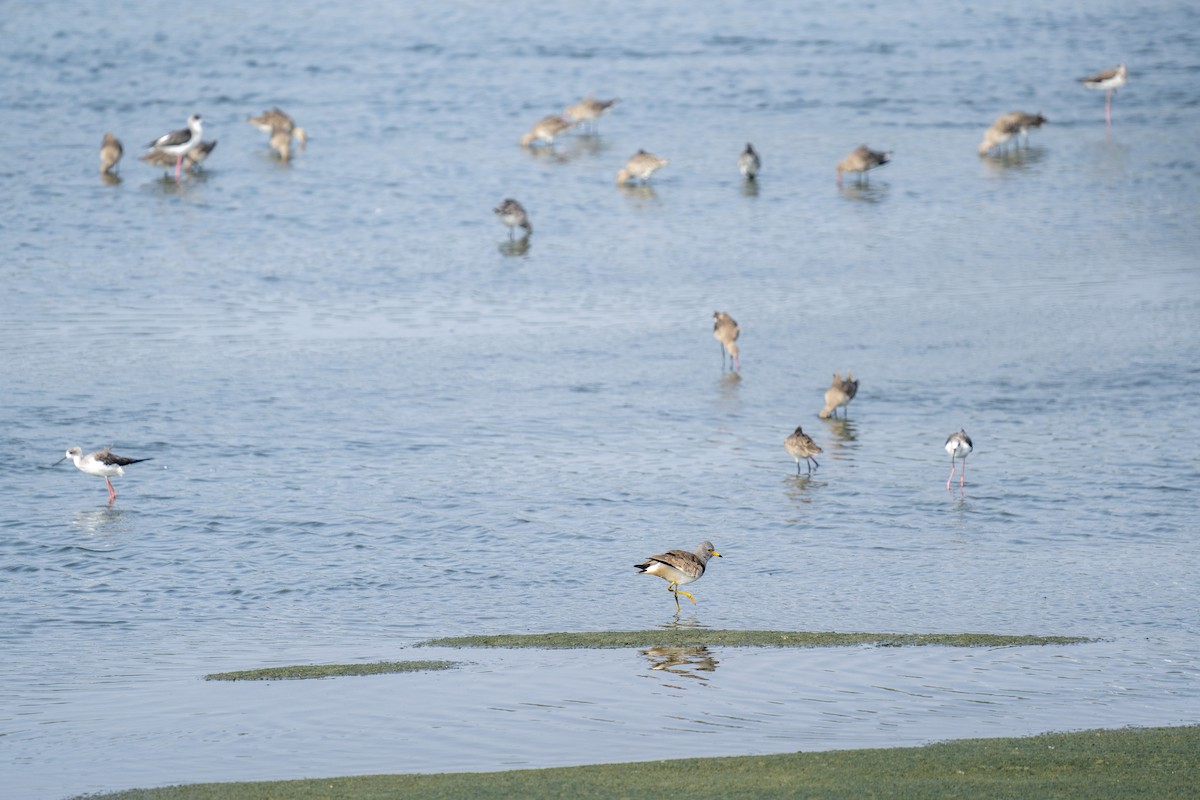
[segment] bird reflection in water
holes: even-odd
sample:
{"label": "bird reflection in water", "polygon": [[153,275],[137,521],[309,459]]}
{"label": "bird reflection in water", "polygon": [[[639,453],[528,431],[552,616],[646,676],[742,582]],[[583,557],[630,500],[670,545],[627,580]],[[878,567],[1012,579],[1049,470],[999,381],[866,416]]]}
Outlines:
{"label": "bird reflection in water", "polygon": [[857,438],[855,423],[848,419],[831,417],[822,420],[834,440],[830,447],[835,450],[845,448],[847,444],[855,442]]}
{"label": "bird reflection in water", "polygon": [[886,199],[890,186],[886,183],[859,183],[847,182],[837,188],[839,192],[845,199],[871,204],[879,203]]}
{"label": "bird reflection in water", "polygon": [[990,171],[1000,177],[1010,171],[1023,171],[1031,169],[1043,160],[1048,152],[1042,147],[1020,147],[983,156],[981,159]]}
{"label": "bird reflection in water", "polygon": [[527,236],[501,242],[498,246],[499,252],[506,257],[517,257],[527,255],[530,247],[530,237]]}
{"label": "bird reflection in water", "polygon": [[659,646],[640,651],[649,661],[651,671],[662,671],[707,682],[708,677],[702,673],[714,672],[719,662],[704,644],[693,646]]}
{"label": "bird reflection in water", "polygon": [[73,526],[89,533],[96,533],[120,520],[125,512],[119,508],[115,508],[110,505],[102,508],[81,510],[76,513],[72,521]]}

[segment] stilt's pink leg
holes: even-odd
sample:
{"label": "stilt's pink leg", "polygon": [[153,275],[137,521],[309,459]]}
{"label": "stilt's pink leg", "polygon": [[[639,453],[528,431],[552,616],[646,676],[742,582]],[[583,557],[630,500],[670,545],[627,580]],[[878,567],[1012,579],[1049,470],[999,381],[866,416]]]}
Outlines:
{"label": "stilt's pink leg", "polygon": [[967,459],[963,458],[963,471],[958,474],[958,488],[961,488],[967,485]]}
{"label": "stilt's pink leg", "polygon": [[109,478],[105,477],[106,483],[109,493],[109,503],[113,502],[116,498],[117,494]]}
{"label": "stilt's pink leg", "polygon": [[948,491],[950,490],[952,479],[955,473],[955,464],[953,456],[952,458],[952,469],[948,479],[946,487]]}
{"label": "stilt's pink leg", "polygon": [[183,157],[184,156],[180,155],[177,160],[176,173],[176,177],[177,183],[180,179],[181,171],[181,166]]}

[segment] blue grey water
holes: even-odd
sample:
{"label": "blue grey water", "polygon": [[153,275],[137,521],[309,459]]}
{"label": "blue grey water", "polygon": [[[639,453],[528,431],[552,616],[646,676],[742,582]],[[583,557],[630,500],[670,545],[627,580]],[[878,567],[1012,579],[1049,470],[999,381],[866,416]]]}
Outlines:
{"label": "blue grey water", "polygon": [[[600,5],[335,3],[64,3],[9,3],[0,22],[0,438],[0,765],[7,798],[39,798],[176,782],[505,768],[888,745],[1092,727],[1200,723],[1200,432],[1200,8],[1181,2],[1012,2],[947,11],[941,3],[614,2]],[[415,647],[440,634],[643,629],[676,624],[726,628],[1085,635],[1092,644],[1050,648],[619,651],[458,651]],[[462,660],[458,671],[290,683],[213,684],[203,674],[258,666],[426,658]],[[143,145],[195,112],[219,145],[201,173],[178,184],[137,159]],[[665,584],[632,569],[647,554],[708,539],[721,551],[677,620]],[[565,135],[551,152],[521,150],[516,139],[535,121],[590,93],[622,99],[593,136]],[[244,118],[278,104],[311,132],[307,148],[282,165]],[[110,508],[102,481],[55,462],[70,445],[154,459],[128,468]],[[992,119],[1015,108],[1049,117],[1025,148],[982,160],[974,151]],[[861,142],[895,155],[865,186],[836,187],[833,164]],[[832,372],[852,369],[862,385],[845,422],[816,417]],[[710,325],[715,308],[742,324],[742,375],[725,376]],[[647,189],[617,189],[616,170],[640,147],[671,159]],[[1104,98],[1075,79],[1125,60],[1131,73],[1105,130]],[[525,203],[535,227],[526,249],[512,244],[490,210],[507,195]],[[782,440],[799,423],[825,448],[815,475],[798,477]],[[975,439],[964,488],[947,491],[946,435],[963,427]],[[96,151],[106,129],[126,143],[118,182],[100,180]],[[742,184],[735,158],[749,140],[765,161],[757,187]]]}

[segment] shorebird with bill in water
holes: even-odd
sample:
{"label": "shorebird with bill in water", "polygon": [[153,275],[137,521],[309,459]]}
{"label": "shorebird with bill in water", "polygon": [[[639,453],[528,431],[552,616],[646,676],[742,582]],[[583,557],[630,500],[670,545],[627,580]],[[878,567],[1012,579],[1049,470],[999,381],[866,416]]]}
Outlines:
{"label": "shorebird with bill in water", "polygon": [[869,182],[868,171],[890,162],[891,152],[874,151],[864,144],[855,149],[836,165],[837,184],[841,187],[843,172],[857,173],[859,183]]}
{"label": "shorebird with bill in water", "polygon": [[[217,144],[217,139],[210,142],[200,141],[183,156],[183,168],[191,172],[204,161],[205,161]],[[168,169],[175,163],[175,157],[170,154],[160,151],[150,151],[139,157],[143,161],[151,165],[164,167]]]}
{"label": "shorebird with bill in water", "polygon": [[1019,136],[1027,142],[1028,138],[1028,131],[1032,128],[1039,128],[1046,122],[1046,118],[1039,113],[1035,114],[1019,111],[1013,111],[998,116],[991,126],[985,131],[984,138],[978,149],[979,156],[986,156],[993,148],[1002,147],[1010,141],[1013,136]]}
{"label": "shorebird with bill in water", "polygon": [[573,127],[574,123],[557,115],[552,115],[543,118],[533,125],[529,131],[521,136],[519,144],[523,147],[529,147],[540,142],[548,147],[553,146],[554,138]]}
{"label": "shorebird with bill in water", "polygon": [[973,442],[963,429],[958,432],[953,433],[946,439],[945,449],[952,459],[952,469],[946,485],[947,490],[950,490],[952,479],[955,473],[955,459],[962,459],[962,471],[960,475],[960,488],[965,487],[965,465],[966,457],[973,451]]}
{"label": "shorebird with bill in water", "polygon": [[123,147],[120,141],[110,132],[106,132],[103,138],[99,154],[100,162],[100,172],[104,175],[108,175],[120,160],[123,154]]}
{"label": "shorebird with bill in water", "polygon": [[1106,125],[1111,127],[1111,99],[1114,91],[1126,85],[1128,76],[1127,66],[1122,62],[1117,67],[1099,72],[1095,74],[1078,80],[1087,88],[1106,91]]}
{"label": "shorebird with bill in water", "polygon": [[185,154],[201,140],[202,130],[202,122],[200,114],[191,114],[187,121],[187,128],[176,130],[161,136],[147,145],[151,152],[159,152],[168,154],[176,158],[176,168],[175,173],[176,181],[180,181],[180,171]]}
{"label": "shorebird with bill in water", "polygon": [[824,394],[824,406],[819,413],[819,418],[826,419],[836,416],[837,409],[847,405],[851,398],[839,373],[834,372],[831,385]]}
{"label": "shorebird with bill in water", "polygon": [[112,453],[110,448],[84,455],[82,448],[76,446],[67,450],[65,456],[56,463],[60,463],[68,458],[72,460],[77,469],[87,474],[104,478],[108,489],[110,505],[116,498],[117,494],[111,482],[111,477],[119,477],[124,476],[124,467],[133,464],[149,460],[149,458],[136,459],[123,457]]}
{"label": "shorebird with bill in water", "polygon": [[731,370],[740,371],[740,351],[736,341],[740,335],[740,328],[737,322],[727,313],[723,311],[713,311],[713,336],[721,346],[723,372],[725,368],[725,353],[729,354]]}
{"label": "shorebird with bill in water", "polygon": [[606,100],[599,100],[589,95],[588,97],[576,104],[567,107],[564,111],[564,116],[569,118],[576,124],[590,123],[589,127],[593,133],[597,130],[599,118],[613,107],[618,102],[617,98]]}
{"label": "shorebird with bill in water", "polygon": [[616,181],[617,185],[624,185],[635,178],[644,184],[649,182],[651,176],[659,169],[667,165],[669,161],[656,155],[649,153],[643,149],[639,149],[634,155],[629,158],[625,165],[617,174]]}
{"label": "shorebird with bill in water", "polygon": [[639,574],[651,574],[668,581],[668,590],[674,593],[678,614],[681,610],[678,595],[682,594],[696,604],[696,597],[678,587],[697,581],[705,572],[707,563],[711,557],[721,557],[710,541],[704,541],[692,552],[677,549],[651,556],[644,562],[634,566],[639,570]]}

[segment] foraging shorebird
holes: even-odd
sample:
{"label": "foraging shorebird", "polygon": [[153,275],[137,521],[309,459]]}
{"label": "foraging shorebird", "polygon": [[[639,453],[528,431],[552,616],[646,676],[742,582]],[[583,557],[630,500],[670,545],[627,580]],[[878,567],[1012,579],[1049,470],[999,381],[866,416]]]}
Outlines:
{"label": "foraging shorebird", "polygon": [[801,474],[799,466],[801,459],[805,460],[810,475],[814,466],[819,468],[819,464],[814,457],[817,453],[823,453],[822,449],[798,426],[793,433],[785,439],[785,449],[795,459],[797,466],[797,475]]}
{"label": "foraging shorebird", "polygon": [[514,236],[516,227],[524,229],[523,239],[532,233],[532,227],[525,209],[520,202],[508,197],[498,206],[493,210],[500,220],[509,227],[510,239]]}
{"label": "foraging shorebird", "polygon": [[[826,419],[835,416],[838,408],[846,406],[852,397],[847,390],[846,382],[841,379],[840,373],[834,372],[831,386],[827,389],[824,395],[824,406],[819,413],[819,418]],[[857,391],[857,382],[854,382],[854,390]]]}
{"label": "foraging shorebird", "polygon": [[668,164],[668,160],[647,152],[643,149],[639,149],[633,156],[629,158],[625,165],[617,174],[616,183],[622,185],[633,179],[637,179],[644,183],[648,182],[651,176],[659,169]]}
{"label": "foraging shorebird", "polygon": [[955,471],[955,458],[962,459],[962,471],[960,477],[960,488],[965,485],[965,458],[973,451],[973,442],[963,429],[958,432],[952,433],[946,440],[945,449],[951,456],[952,468],[946,487],[949,491]]}
{"label": "foraging shorebird", "polygon": [[1046,118],[1040,114],[1031,114],[1020,111],[1013,111],[998,116],[991,126],[985,131],[984,138],[978,148],[979,156],[986,156],[993,148],[1002,146],[1009,142],[1014,135],[1018,135],[1027,141],[1029,129],[1040,127],[1046,122]]}
{"label": "foraging shorebird", "polygon": [[271,133],[278,129],[292,131],[296,126],[292,117],[277,107],[273,107],[256,116],[247,117],[247,122],[265,133]]}
{"label": "foraging shorebird", "polygon": [[99,153],[100,167],[101,174],[109,174],[119,161],[123,154],[123,147],[120,141],[110,132],[105,132]]}
{"label": "foraging shorebird", "polygon": [[868,171],[890,162],[891,152],[874,151],[864,144],[855,149],[836,165],[837,182],[840,187],[842,183],[842,176],[844,172],[857,173],[859,183],[869,179],[867,175]]}
{"label": "foraging shorebird", "polygon": [[707,563],[712,556],[721,557],[710,541],[704,541],[692,552],[677,549],[651,556],[643,563],[635,565],[640,574],[653,574],[669,582],[668,590],[674,592],[678,615],[681,610],[678,597],[681,593],[695,604],[697,600],[689,592],[679,589],[679,585],[685,585],[696,581],[704,574]]}
{"label": "foraging shorebird", "polygon": [[728,314],[722,311],[713,311],[713,336],[721,345],[723,372],[725,367],[725,353],[728,352],[730,359],[730,367],[736,371],[740,371],[740,351],[736,341],[740,335],[740,329],[737,322]]}
{"label": "foraging shorebird", "polygon": [[110,505],[116,498],[117,494],[111,482],[111,477],[124,475],[124,466],[149,460],[149,458],[135,459],[119,456],[111,453],[111,448],[106,448],[100,451],[84,455],[82,449],[76,446],[67,450],[65,456],[56,463],[60,463],[70,457],[77,469],[87,474],[104,478],[108,489]]}
{"label": "foraging shorebird", "polygon": [[758,172],[761,167],[761,159],[750,143],[747,143],[745,150],[741,153],[738,159],[738,168],[741,175],[746,179],[751,181],[755,180]]}
{"label": "foraging shorebird", "polygon": [[615,98],[608,100],[598,100],[589,95],[588,97],[576,104],[567,107],[564,111],[564,116],[570,118],[575,124],[591,123],[591,127],[594,132],[598,124],[598,119],[616,104],[619,100]]}
{"label": "foraging shorebird", "polygon": [[1128,76],[1126,65],[1122,63],[1115,67],[1078,80],[1087,88],[1106,91],[1106,125],[1111,126],[1111,98],[1114,91],[1126,85]]}
{"label": "foraging shorebird", "polygon": [[555,114],[543,118],[533,125],[529,131],[520,137],[520,146],[527,147],[539,142],[552,147],[555,137],[572,127],[575,123]]}
{"label": "foraging shorebird", "polygon": [[[183,165],[184,169],[192,170],[205,160],[217,144],[217,139],[210,142],[200,141],[183,155]],[[151,151],[139,156],[140,160],[154,166],[160,166],[169,169],[175,162],[175,156],[162,151]]]}
{"label": "foraging shorebird", "polygon": [[302,150],[306,144],[307,136],[305,129],[296,125],[292,117],[277,107],[272,107],[261,114],[247,118],[247,122],[263,132],[270,134],[269,144],[283,162],[290,159],[292,138],[296,138]]}
{"label": "foraging shorebird", "polygon": [[176,180],[180,180],[180,172],[184,156],[197,143],[201,141],[202,127],[201,115],[197,114],[191,114],[187,121],[188,128],[176,130],[159,137],[146,146],[151,150],[169,154],[176,157]]}

